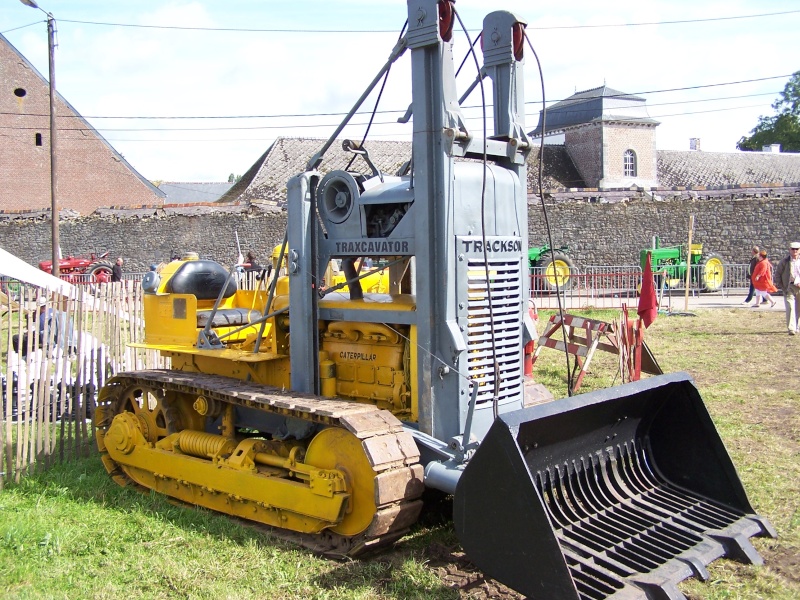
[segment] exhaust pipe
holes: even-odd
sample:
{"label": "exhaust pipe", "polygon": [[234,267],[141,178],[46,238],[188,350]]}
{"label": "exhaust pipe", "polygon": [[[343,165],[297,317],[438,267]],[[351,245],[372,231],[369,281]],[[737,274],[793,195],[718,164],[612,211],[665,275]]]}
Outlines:
{"label": "exhaust pipe", "polygon": [[721,556],[756,565],[764,562],[748,539],[753,536],[777,536],[771,524],[753,511],[730,458],[688,373],[665,375],[503,414],[496,420],[460,478],[454,500],[454,523],[465,553],[485,573],[534,600],[685,599],[676,584],[691,576],[708,580],[707,565]]}

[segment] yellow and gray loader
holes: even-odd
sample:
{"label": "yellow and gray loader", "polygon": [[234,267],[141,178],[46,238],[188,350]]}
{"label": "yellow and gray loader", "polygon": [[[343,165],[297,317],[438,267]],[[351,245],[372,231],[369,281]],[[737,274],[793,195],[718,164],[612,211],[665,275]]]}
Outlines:
{"label": "yellow and gray loader", "polygon": [[[169,358],[170,369],[120,372],[101,390],[95,420],[97,443],[107,470],[119,484],[135,484],[185,502],[282,529],[319,551],[352,556],[395,542],[417,521],[426,487],[453,494],[455,529],[469,558],[488,575],[533,599],[683,598],[676,584],[689,576],[707,578],[706,564],[721,557],[757,563],[762,560],[748,538],[775,534],[768,522],[755,514],[694,384],[686,374],[668,375],[555,401],[523,373],[523,348],[536,334],[528,312],[528,223],[526,159],[532,148],[524,123],[523,64],[525,21],[509,12],[495,11],[484,18],[482,38],[483,65],[469,90],[492,88],[483,105],[492,113],[480,135],[467,125],[456,90],[452,37],[457,17],[453,1],[408,0],[408,23],[384,66],[331,138],[287,186],[288,232],[260,289],[239,290],[233,273],[214,261],[192,258],[172,262],[145,280],[145,346]],[[381,173],[369,158],[367,143],[334,140],[397,59],[410,53],[413,101],[404,120],[413,126],[412,153],[398,174]],[[390,272],[389,294],[364,293],[360,284],[367,258]],[[319,170],[332,143],[342,143],[362,170]],[[349,284],[346,294],[320,284],[330,261],[340,261]]]}

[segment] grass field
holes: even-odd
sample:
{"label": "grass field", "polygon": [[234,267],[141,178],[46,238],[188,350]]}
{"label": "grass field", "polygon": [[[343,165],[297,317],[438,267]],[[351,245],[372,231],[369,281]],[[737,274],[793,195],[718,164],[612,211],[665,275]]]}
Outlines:
{"label": "grass field", "polygon": [[[4,598],[212,598],[403,599],[512,598],[516,596],[483,579],[460,554],[457,540],[447,517],[447,503],[426,513],[420,523],[392,549],[365,560],[338,562],[320,558],[262,532],[207,511],[175,506],[159,497],[117,487],[109,480],[96,454],[33,477],[0,492],[0,594]],[[710,582],[687,581],[680,586],[689,599],[797,599],[800,595],[800,419],[797,414],[800,401],[800,337],[789,337],[784,330],[782,312],[741,309],[698,310],[695,316],[660,316],[647,332],[647,342],[665,372],[688,371],[694,378],[734,462],[754,508],[772,521],[780,538],[752,540],[767,562],[764,567],[745,566],[723,559],[710,565]],[[548,349],[537,364],[536,376],[559,396],[565,393],[564,356]],[[599,354],[581,391],[603,388],[615,384],[616,356]],[[590,317],[612,320],[615,313],[587,313]]]}

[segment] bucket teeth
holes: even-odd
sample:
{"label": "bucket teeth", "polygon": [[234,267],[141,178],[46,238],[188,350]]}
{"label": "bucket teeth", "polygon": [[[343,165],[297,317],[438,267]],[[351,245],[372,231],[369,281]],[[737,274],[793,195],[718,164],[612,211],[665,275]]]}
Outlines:
{"label": "bucket teeth", "polygon": [[[645,589],[660,588],[659,598],[684,598],[671,582],[693,576],[706,581],[709,577],[705,565],[722,556],[750,563],[761,564],[762,560],[748,539],[750,535],[763,533],[764,528],[744,515],[659,480],[649,466],[648,456],[632,441],[611,449],[536,473],[534,480],[562,548],[571,555],[573,562],[570,569],[579,591],[584,588],[586,598],[605,598],[618,588],[612,585],[608,578],[624,578]],[[662,569],[668,577],[652,575]]]}

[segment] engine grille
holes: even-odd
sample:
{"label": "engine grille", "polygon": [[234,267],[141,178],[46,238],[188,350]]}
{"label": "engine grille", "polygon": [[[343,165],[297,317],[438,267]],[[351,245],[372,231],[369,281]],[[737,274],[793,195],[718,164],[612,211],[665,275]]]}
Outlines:
{"label": "engine grille", "polygon": [[468,262],[468,334],[467,345],[469,378],[479,382],[477,404],[493,400],[495,383],[495,359],[498,365],[499,379],[498,398],[500,402],[513,398],[521,393],[522,373],[522,342],[523,324],[520,317],[520,308],[522,301],[522,283],[520,279],[520,266],[518,260],[490,259],[488,263],[489,282],[487,287],[485,262],[472,258]]}

